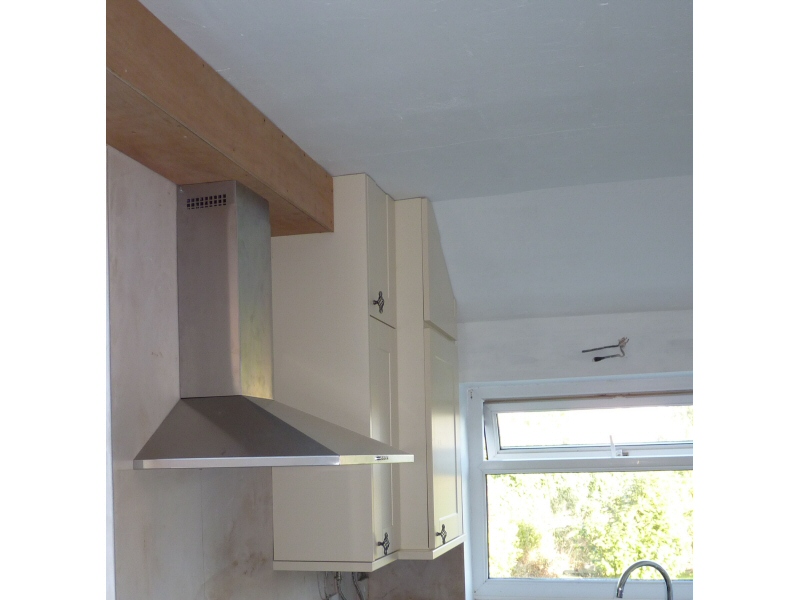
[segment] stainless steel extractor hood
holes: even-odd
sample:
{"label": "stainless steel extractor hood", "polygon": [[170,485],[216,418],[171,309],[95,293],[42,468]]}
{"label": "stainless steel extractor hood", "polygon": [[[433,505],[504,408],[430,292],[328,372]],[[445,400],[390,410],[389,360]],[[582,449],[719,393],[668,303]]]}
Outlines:
{"label": "stainless steel extractor hood", "polygon": [[413,455],[287,406],[273,399],[270,223],[268,202],[236,181],[179,186],[177,198],[177,242],[180,399],[133,461],[135,469],[270,466],[306,466],[413,462]]}

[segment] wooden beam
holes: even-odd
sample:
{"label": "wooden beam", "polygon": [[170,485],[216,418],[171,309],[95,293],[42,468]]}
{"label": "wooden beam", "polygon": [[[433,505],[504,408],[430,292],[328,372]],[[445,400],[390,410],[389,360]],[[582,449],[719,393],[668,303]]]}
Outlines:
{"label": "wooden beam", "polygon": [[143,6],[137,0],[107,0],[107,143],[175,183],[183,184],[236,179],[269,201],[273,235],[285,235],[333,230],[333,188],[331,176]]}

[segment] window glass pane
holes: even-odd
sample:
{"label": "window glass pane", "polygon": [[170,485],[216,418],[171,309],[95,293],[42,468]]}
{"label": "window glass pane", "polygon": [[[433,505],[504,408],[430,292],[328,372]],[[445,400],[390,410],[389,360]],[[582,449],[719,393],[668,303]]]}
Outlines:
{"label": "window glass pane", "polygon": [[637,407],[516,412],[497,413],[498,425],[501,448],[571,445],[609,445],[609,436],[613,436],[614,444],[635,443],[692,441],[693,437],[693,406],[645,406]]}
{"label": "window glass pane", "polygon": [[[488,515],[489,578],[616,578],[633,562],[644,559],[653,560],[663,565],[673,580],[693,579],[693,471],[655,471],[649,472],[538,473],[486,475]],[[631,578],[661,578],[653,568],[635,570]]]}

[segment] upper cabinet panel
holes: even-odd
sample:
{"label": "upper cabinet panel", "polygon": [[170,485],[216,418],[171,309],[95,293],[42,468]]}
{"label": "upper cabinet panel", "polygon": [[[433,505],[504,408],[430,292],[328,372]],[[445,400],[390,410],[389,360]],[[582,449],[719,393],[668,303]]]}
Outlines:
{"label": "upper cabinet panel", "polygon": [[367,236],[368,283],[369,294],[368,303],[370,315],[392,327],[396,327],[396,302],[394,284],[395,278],[394,201],[370,178],[366,176]]}
{"label": "upper cabinet panel", "polygon": [[439,232],[431,205],[427,199],[423,199],[421,203],[422,217],[423,267],[423,300],[424,320],[436,326],[453,339],[457,338],[457,322],[456,303],[445,261]]}

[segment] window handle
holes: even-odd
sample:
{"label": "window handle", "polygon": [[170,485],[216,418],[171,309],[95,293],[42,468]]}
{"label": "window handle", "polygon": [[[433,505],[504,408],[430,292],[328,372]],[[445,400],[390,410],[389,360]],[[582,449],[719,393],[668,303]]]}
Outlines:
{"label": "window handle", "polygon": [[628,456],[629,454],[627,450],[617,450],[616,446],[613,440],[613,436],[609,435],[610,443],[611,458]]}

